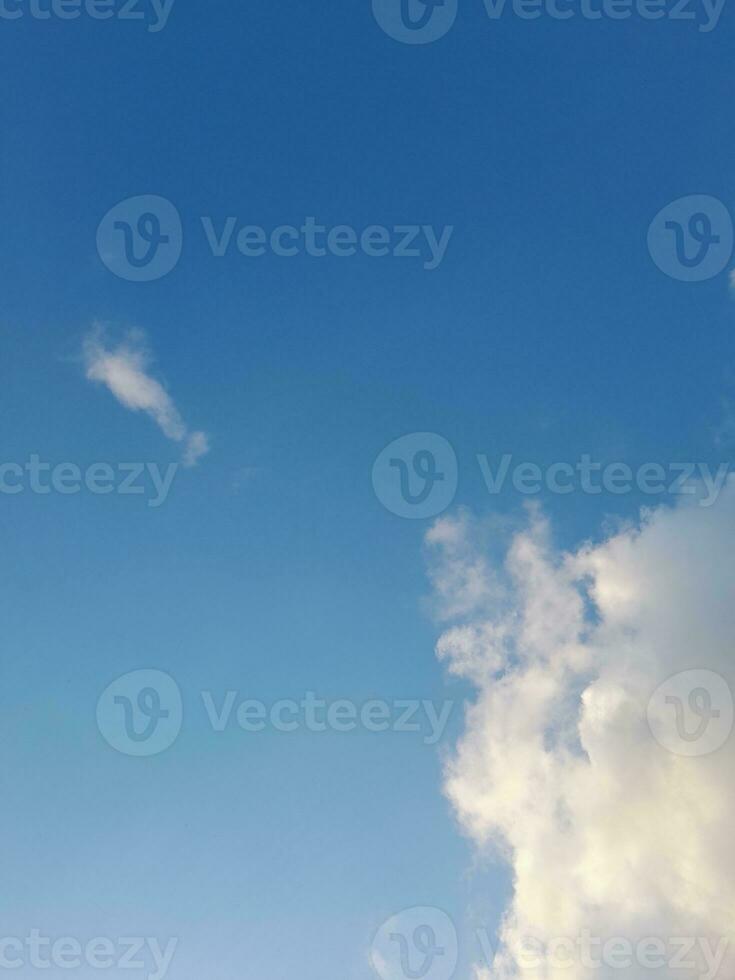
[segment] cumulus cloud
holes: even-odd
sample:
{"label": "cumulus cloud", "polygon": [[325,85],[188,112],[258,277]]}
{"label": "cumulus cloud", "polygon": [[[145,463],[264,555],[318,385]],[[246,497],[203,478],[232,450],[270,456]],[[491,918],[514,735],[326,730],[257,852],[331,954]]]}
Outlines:
{"label": "cumulus cloud", "polygon": [[[706,669],[735,691],[735,482],[731,479],[716,506],[703,509],[690,499],[677,507],[645,512],[637,526],[615,530],[599,543],[561,554],[554,548],[548,523],[537,510],[512,538],[499,568],[485,558],[479,525],[466,515],[440,519],[427,536],[433,579],[441,610],[450,618],[436,651],[451,673],[471,680],[477,696],[467,708],[465,730],[446,769],[445,789],[463,828],[480,850],[504,857],[513,873],[513,896],[503,918],[494,955],[476,968],[478,980],[588,980],[716,977],[729,980],[735,975],[735,841],[731,827],[735,810],[735,736],[728,728],[717,750],[687,757],[692,744],[676,740],[695,731],[707,701],[661,700],[661,722],[669,726],[668,739],[653,738],[650,718],[651,699],[661,684],[680,672]],[[711,724],[728,726],[727,694]]]}
{"label": "cumulus cloud", "polygon": [[183,444],[183,464],[191,467],[209,451],[208,436],[203,432],[189,430],[173,400],[163,385],[150,374],[151,356],[144,342],[143,335],[136,331],[129,332],[118,346],[107,346],[103,333],[100,329],[95,329],[85,339],[83,348],[86,376],[90,381],[104,384],[121,404],[133,411],[143,411],[152,418],[169,439]]}

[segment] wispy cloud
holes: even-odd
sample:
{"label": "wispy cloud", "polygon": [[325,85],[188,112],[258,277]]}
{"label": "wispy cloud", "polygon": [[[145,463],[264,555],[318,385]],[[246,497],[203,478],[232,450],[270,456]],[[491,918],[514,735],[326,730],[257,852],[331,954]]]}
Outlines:
{"label": "wispy cloud", "polygon": [[[506,910],[496,955],[475,974],[482,980],[589,980],[602,974],[565,944],[562,964],[546,958],[527,969],[527,940],[549,952],[561,937],[572,942],[586,932],[604,942],[618,936],[635,943],[643,937],[702,937],[702,943],[677,970],[681,980],[715,975],[703,961],[706,950],[717,949],[720,959],[735,916],[735,853],[731,825],[735,804],[735,736],[711,754],[688,759],[690,731],[709,718],[714,729],[728,722],[722,704],[708,715],[706,689],[681,700],[687,741],[669,702],[662,716],[672,738],[682,738],[682,753],[669,751],[653,737],[646,720],[650,697],[669,677],[694,670],[716,672],[735,689],[732,643],[735,627],[733,533],[735,529],[735,481],[731,481],[716,506],[705,510],[691,502],[647,513],[639,526],[616,531],[599,544],[561,555],[553,546],[547,521],[536,511],[527,528],[514,536],[500,568],[487,561],[479,526],[465,515],[440,520],[428,536],[439,606],[451,614],[450,627],[438,644],[438,654],[452,673],[469,679],[478,693],[466,716],[466,730],[446,773],[446,791],[465,830],[479,846],[506,857],[513,870],[514,895]],[[633,980],[649,979],[651,970],[635,962],[620,975]],[[719,977],[735,977],[735,951],[731,947]]]}
{"label": "wispy cloud", "polygon": [[101,328],[96,327],[84,340],[83,351],[87,379],[94,382],[104,384],[119,402],[131,411],[142,411],[151,417],[168,438],[184,445],[182,461],[185,466],[194,466],[209,450],[209,438],[203,431],[192,431],[188,428],[174,402],[163,384],[150,374],[151,356],[141,331],[130,331],[118,346],[109,346]]}

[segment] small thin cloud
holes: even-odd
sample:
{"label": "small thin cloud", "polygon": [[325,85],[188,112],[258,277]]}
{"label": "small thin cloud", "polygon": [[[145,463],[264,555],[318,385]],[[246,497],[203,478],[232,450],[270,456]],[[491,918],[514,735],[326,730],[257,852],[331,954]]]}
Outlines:
{"label": "small thin cloud", "polygon": [[92,382],[104,384],[121,404],[132,411],[143,411],[156,423],[166,437],[183,445],[182,465],[193,466],[210,450],[207,434],[201,431],[190,431],[173,400],[161,382],[154,378],[149,371],[152,359],[141,331],[130,331],[118,346],[108,346],[102,329],[96,326],[84,340],[83,349],[86,378]]}

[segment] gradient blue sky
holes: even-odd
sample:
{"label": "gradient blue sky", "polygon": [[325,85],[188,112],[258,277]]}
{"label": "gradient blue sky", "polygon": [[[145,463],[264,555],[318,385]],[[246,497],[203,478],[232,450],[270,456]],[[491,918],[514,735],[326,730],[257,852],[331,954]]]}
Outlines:
{"label": "gradient blue sky", "polygon": [[[671,200],[692,193],[712,194],[732,209],[733,129],[717,108],[732,79],[732,12],[726,9],[716,30],[701,34],[691,22],[489,20],[481,2],[463,2],[454,29],[437,43],[411,48],[385,36],[366,3],[178,3],[164,31],[151,35],[138,23],[1,21],[0,50],[6,82],[2,105],[0,360],[3,378],[2,461],[25,461],[32,452],[52,461],[177,460],[177,450],[152,423],[86,381],[79,351],[92,322],[144,329],[172,396],[189,423],[210,433],[212,449],[196,468],[181,473],[165,506],[152,511],[137,497],[2,496],[4,645],[0,721],[4,783],[1,921],[3,934],[180,936],[172,980],[367,978],[370,936],[388,914],[410,905],[441,905],[461,925],[494,924],[508,883],[500,870],[477,866],[441,794],[441,752],[412,734],[213,734],[204,722],[198,691],[235,689],[266,701],[316,691],[327,698],[461,698],[467,693],[436,664],[422,541],[428,525],[388,514],[371,491],[371,463],[387,442],[411,431],[436,431],[453,443],[461,464],[457,504],[485,513],[517,514],[522,499],[511,491],[490,500],[473,459],[477,452],[548,463],[587,454],[631,463],[728,459],[714,439],[731,386],[734,311],[725,273],[699,285],[669,280],[652,262],[645,244],[650,219]],[[315,215],[323,224],[454,225],[448,256],[433,273],[409,260],[211,257],[198,224],[203,214],[273,227]],[[169,671],[183,690],[187,723],[174,748],[150,760],[127,759],[106,746],[95,725],[96,698],[116,675],[145,666]],[[114,278],[95,252],[96,226],[114,203],[137,194],[160,194],[177,204],[184,224],[184,252],[177,269],[160,281],[141,285]],[[634,516],[641,498],[573,495],[545,500],[564,546],[596,533],[606,515]]]}

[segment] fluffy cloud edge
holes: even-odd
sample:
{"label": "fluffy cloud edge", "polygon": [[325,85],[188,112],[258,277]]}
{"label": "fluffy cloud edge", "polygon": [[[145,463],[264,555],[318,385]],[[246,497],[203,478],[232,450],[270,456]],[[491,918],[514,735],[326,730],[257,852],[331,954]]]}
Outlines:
{"label": "fluffy cloud edge", "polygon": [[[463,829],[480,850],[502,855],[513,873],[514,892],[499,931],[500,948],[491,963],[478,965],[477,976],[495,980],[585,980],[607,974],[578,956],[562,964],[549,957],[553,943],[576,944],[585,931],[603,942],[622,938],[633,945],[647,937],[696,939],[702,943],[690,952],[689,966],[675,970],[678,978],[729,977],[734,967],[732,924],[735,919],[735,847],[728,829],[735,807],[735,739],[731,736],[717,752],[691,759],[667,750],[652,736],[646,712],[652,695],[667,678],[695,669],[714,671],[735,690],[732,638],[735,634],[735,481],[731,478],[716,507],[705,509],[690,501],[645,512],[637,525],[617,529],[600,541],[563,554],[553,547],[550,525],[539,510],[531,510],[527,527],[513,534],[500,567],[489,559],[481,524],[467,513],[438,519],[427,535],[434,592],[447,627],[437,643],[437,655],[451,673],[471,681],[477,696],[467,707],[465,729],[445,770],[445,791]],[[652,971],[635,961],[614,976],[649,980]],[[532,941],[545,951],[539,963],[529,963],[525,945]]]}

